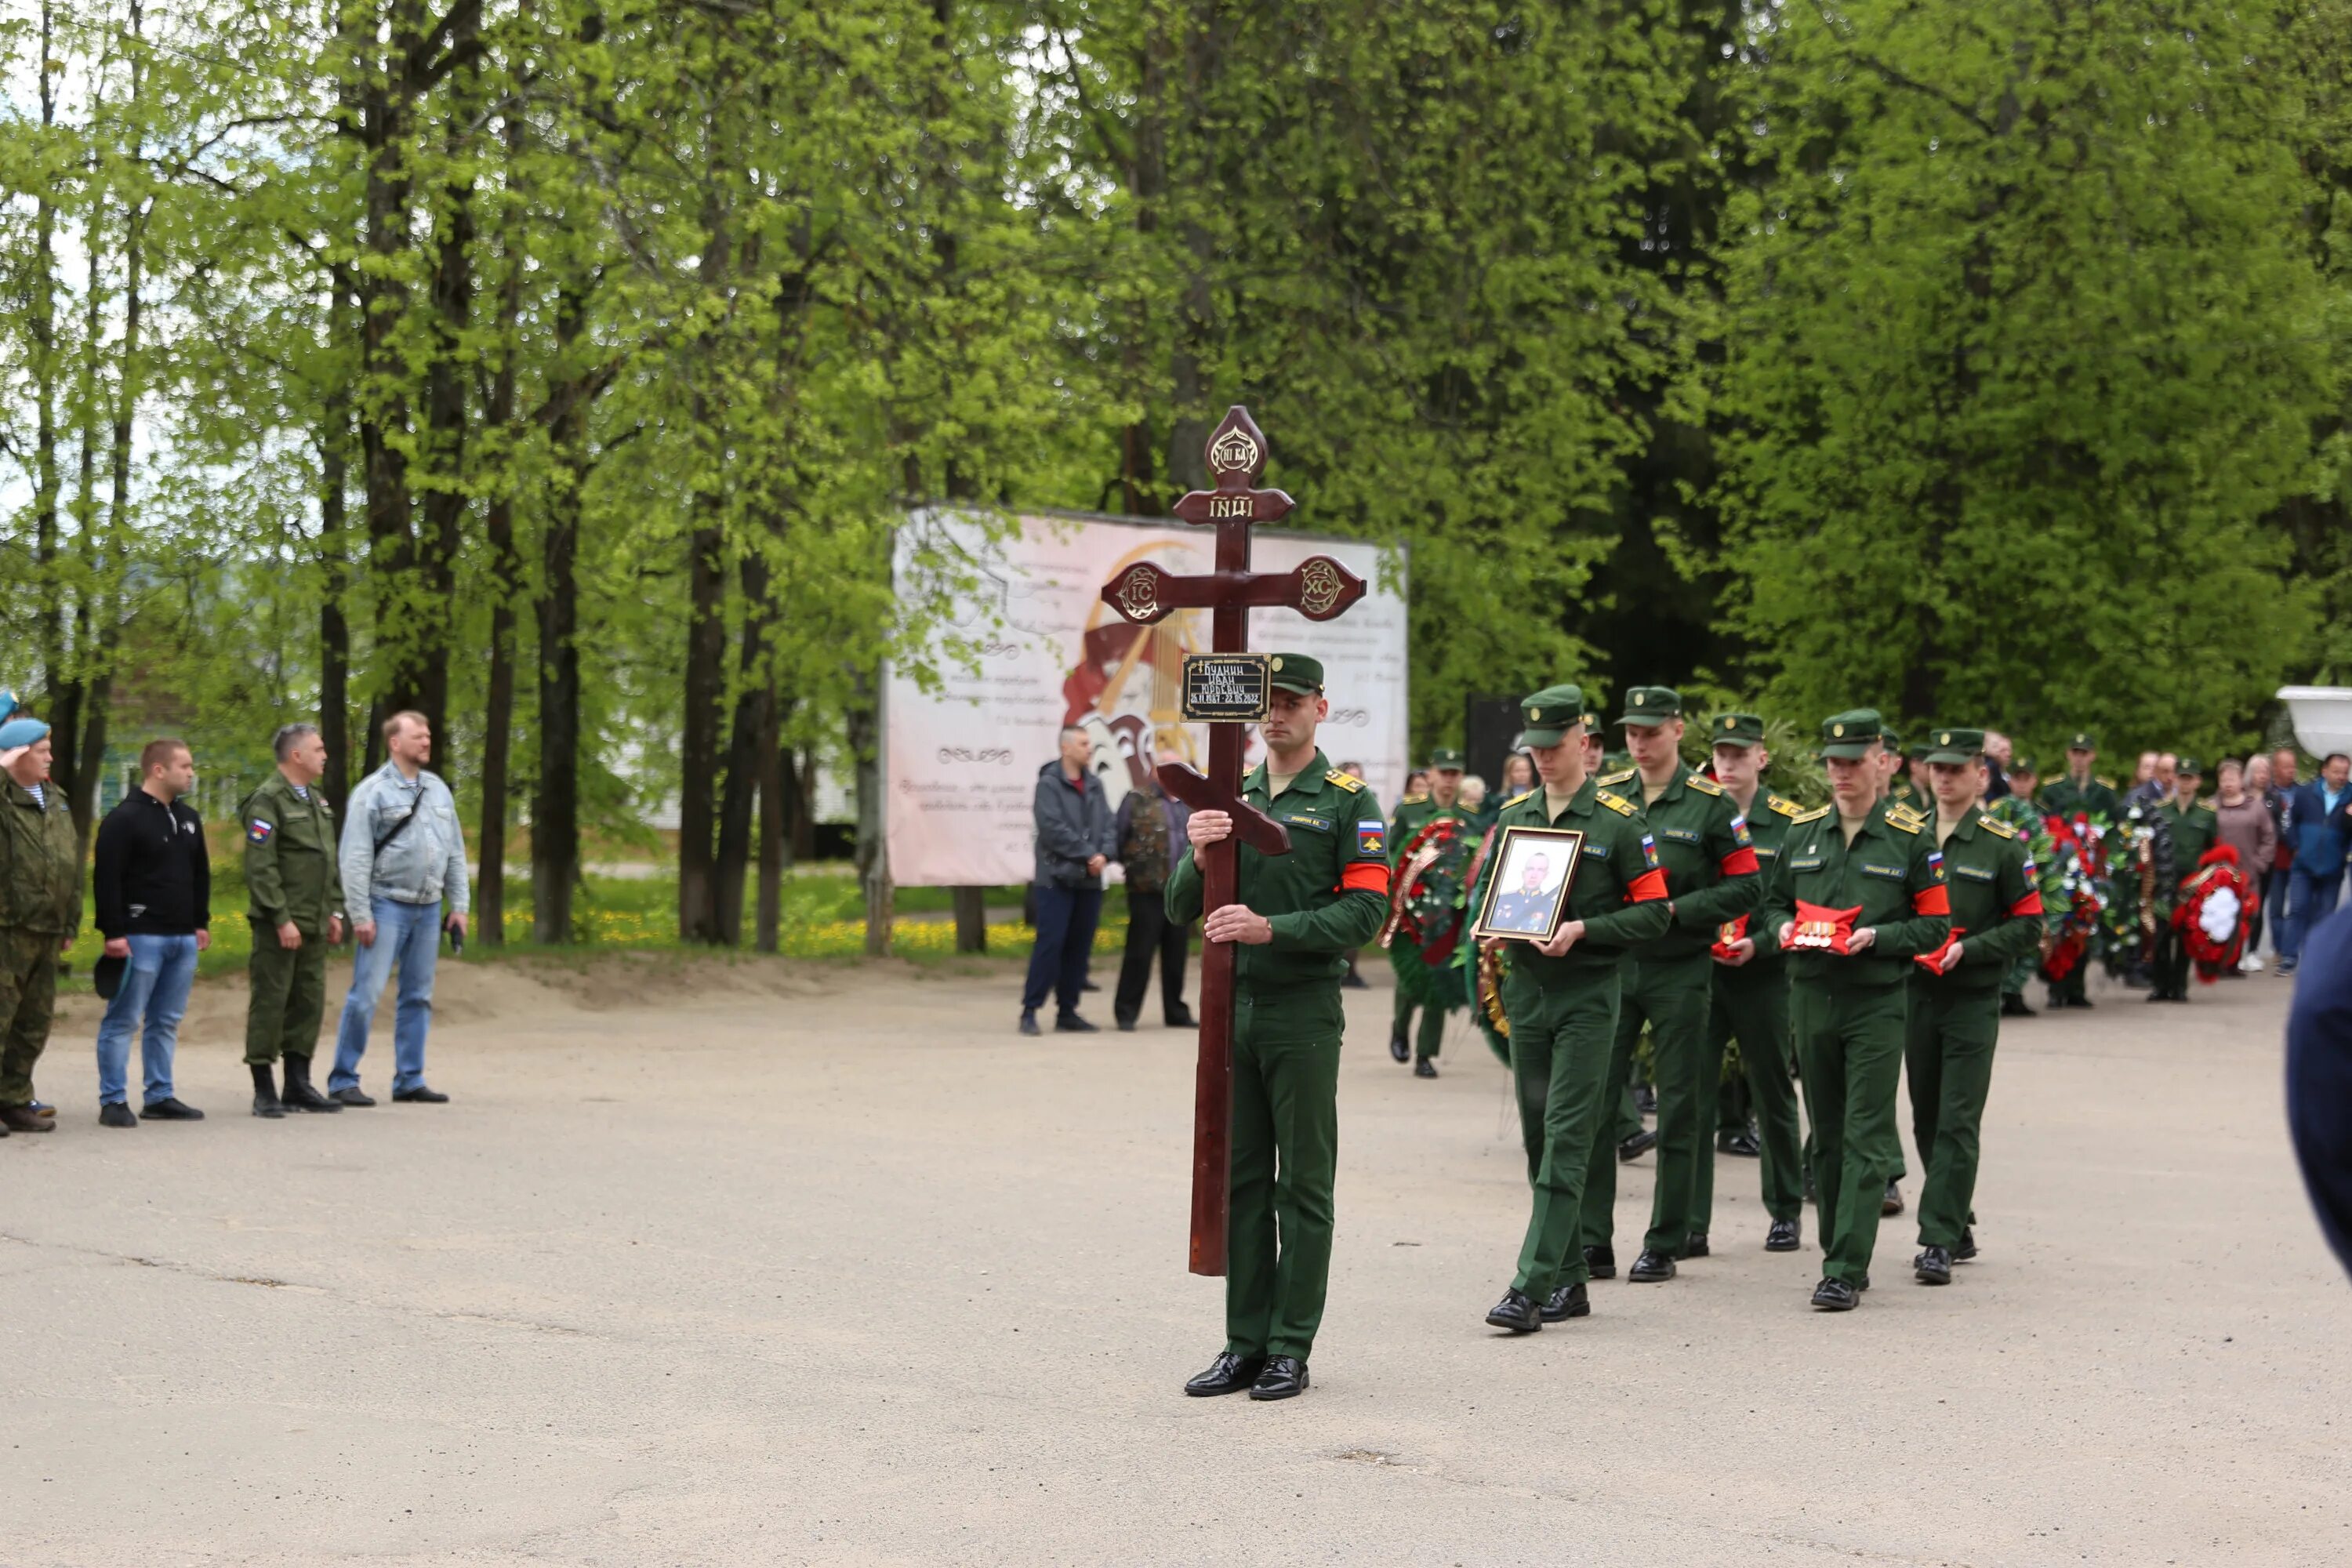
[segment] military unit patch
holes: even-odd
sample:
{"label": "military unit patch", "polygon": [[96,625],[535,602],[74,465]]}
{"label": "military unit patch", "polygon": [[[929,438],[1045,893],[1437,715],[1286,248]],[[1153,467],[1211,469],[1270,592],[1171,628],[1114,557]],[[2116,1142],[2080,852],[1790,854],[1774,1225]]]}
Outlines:
{"label": "military unit patch", "polygon": [[274,824],[259,819],[250,819],[247,836],[249,843],[262,846],[269,841],[274,833]]}
{"label": "military unit patch", "polygon": [[1358,854],[1364,857],[1386,857],[1386,830],[1384,823],[1375,820],[1360,821],[1357,825]]}

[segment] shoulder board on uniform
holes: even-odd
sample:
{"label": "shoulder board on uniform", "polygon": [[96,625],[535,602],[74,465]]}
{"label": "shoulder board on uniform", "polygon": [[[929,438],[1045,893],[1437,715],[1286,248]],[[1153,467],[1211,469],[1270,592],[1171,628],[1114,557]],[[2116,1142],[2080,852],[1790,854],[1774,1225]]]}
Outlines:
{"label": "shoulder board on uniform", "polygon": [[1988,814],[1979,814],[1979,826],[2003,838],[2013,839],[2017,837],[2017,829],[2010,824]]}
{"label": "shoulder board on uniform", "polygon": [[1620,785],[1628,783],[1637,776],[1638,770],[1634,768],[1627,768],[1615,773],[1602,775],[1596,781],[1599,785],[1605,787]]}
{"label": "shoulder board on uniform", "polygon": [[1886,812],[1885,818],[1889,826],[1907,834],[1916,836],[1925,829],[1925,820],[1916,814],[1898,808]]}
{"label": "shoulder board on uniform", "polygon": [[1694,772],[1684,779],[1685,787],[1711,796],[1721,796],[1724,793],[1722,786],[1717,781]]}
{"label": "shoulder board on uniform", "polygon": [[1359,792],[1365,787],[1362,780],[1338,769],[1327,771],[1326,781],[1349,793]]}
{"label": "shoulder board on uniform", "polygon": [[[1790,818],[1792,826],[1812,822],[1827,817],[1830,814],[1830,805],[1824,805],[1808,810],[1793,812]],[[1775,801],[1775,808],[1780,809],[1783,803]]]}
{"label": "shoulder board on uniform", "polygon": [[1798,804],[1776,794],[1768,795],[1767,805],[1769,810],[1791,819],[1803,819],[1804,808]]}
{"label": "shoulder board on uniform", "polygon": [[1412,805],[1424,804],[1430,799],[1425,793],[1410,793],[1402,797],[1399,805]]}
{"label": "shoulder board on uniform", "polygon": [[1537,788],[1530,788],[1511,797],[1503,804],[1505,809],[1514,806],[1538,794]]}
{"label": "shoulder board on uniform", "polygon": [[1623,816],[1630,816],[1635,815],[1635,807],[1624,799],[1607,788],[1596,790],[1596,800],[1603,805]]}

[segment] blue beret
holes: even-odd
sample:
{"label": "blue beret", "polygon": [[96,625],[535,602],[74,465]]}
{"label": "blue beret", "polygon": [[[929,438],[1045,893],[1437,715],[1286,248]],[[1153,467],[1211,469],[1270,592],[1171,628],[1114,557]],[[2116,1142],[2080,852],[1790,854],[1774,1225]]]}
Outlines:
{"label": "blue beret", "polygon": [[34,744],[50,732],[50,726],[45,721],[28,716],[14,719],[0,724],[0,750],[11,750]]}

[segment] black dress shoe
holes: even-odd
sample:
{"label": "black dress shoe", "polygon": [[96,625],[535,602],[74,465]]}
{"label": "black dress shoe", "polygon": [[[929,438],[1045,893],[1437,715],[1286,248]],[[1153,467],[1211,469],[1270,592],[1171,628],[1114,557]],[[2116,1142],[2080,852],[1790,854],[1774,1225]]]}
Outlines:
{"label": "black dress shoe", "polygon": [[2038,1016],[2037,1011],[2030,1006],[2021,994],[2009,993],[2003,994],[2000,1011],[2001,1016],[2031,1017]]}
{"label": "black dress shoe", "polygon": [[1621,1163],[1629,1163],[1638,1158],[1656,1143],[1658,1135],[1654,1130],[1645,1128],[1618,1142],[1617,1152]]}
{"label": "black dress shoe", "polygon": [[1526,1334],[1540,1331],[1546,1319],[1543,1309],[1528,1294],[1513,1287],[1486,1315],[1486,1321],[1491,1326],[1506,1330],[1515,1334]]}
{"label": "black dress shoe", "polygon": [[1403,1064],[1411,1058],[1412,1051],[1411,1042],[1403,1033],[1392,1034],[1390,1043],[1390,1049],[1392,1059],[1399,1064]]}
{"label": "black dress shoe", "polygon": [[202,1121],[205,1114],[199,1110],[185,1104],[175,1097],[167,1098],[143,1106],[139,1118],[143,1121]]}
{"label": "black dress shoe", "polygon": [[1421,1079],[1436,1079],[1439,1074],[1433,1059],[1426,1058],[1421,1058],[1414,1063],[1414,1076]]}
{"label": "black dress shoe", "polygon": [[1198,1020],[1189,1009],[1180,1007],[1176,1012],[1167,1016],[1165,1027],[1172,1028],[1198,1028]]}
{"label": "black dress shoe", "polygon": [[1811,1296],[1811,1305],[1818,1309],[1839,1311],[1850,1310],[1858,1305],[1859,1294],[1853,1286],[1844,1281],[1832,1278],[1823,1278],[1817,1286]]}
{"label": "black dress shoe", "polygon": [[1024,1011],[1021,1016],[1017,1030],[1022,1036],[1037,1037],[1042,1033],[1034,1011]]}
{"label": "black dress shoe", "polygon": [[1223,1395],[1241,1392],[1250,1387],[1267,1363],[1263,1355],[1244,1355],[1228,1351],[1219,1354],[1207,1369],[1186,1383],[1183,1389],[1187,1395],[1200,1397]]}
{"label": "black dress shoe", "polygon": [[1683,1256],[1685,1259],[1709,1257],[1708,1238],[1706,1233],[1691,1233],[1686,1238]]}
{"label": "black dress shoe", "polygon": [[136,1128],[139,1120],[129,1109],[125,1102],[109,1102],[101,1107],[100,1121],[102,1126],[116,1128]]}
{"label": "black dress shoe", "polygon": [[2069,1008],[2077,1009],[2091,1009],[2095,1005],[2085,995],[2070,995],[2065,999],[2064,1005]]}
{"label": "black dress shoe", "polygon": [[331,1099],[346,1107],[367,1108],[376,1106],[376,1100],[355,1086],[331,1091]]}
{"label": "black dress shoe", "polygon": [[1249,1391],[1249,1397],[1255,1401],[1273,1401],[1295,1397],[1307,1388],[1309,1381],[1307,1364],[1301,1358],[1277,1355],[1269,1357]]}
{"label": "black dress shoe", "polygon": [[1641,1114],[1648,1116],[1656,1114],[1658,1107],[1657,1094],[1654,1085],[1637,1085],[1633,1092],[1635,1109]]}
{"label": "black dress shoe", "polygon": [[1588,1246],[1581,1248],[1590,1279],[1608,1279],[1615,1278],[1617,1272],[1612,1246]]}
{"label": "black dress shoe", "polygon": [[1098,1032],[1098,1027],[1074,1012],[1057,1014],[1055,1028],[1057,1033],[1072,1033]]}
{"label": "black dress shoe", "polygon": [[1116,1027],[1120,1032],[1135,1032],[1137,1026],[1137,1022],[1134,1018],[1121,1017],[1115,1019]]}
{"label": "black dress shoe", "polygon": [[1645,1248],[1638,1257],[1626,1275],[1630,1282],[1663,1282],[1675,1277],[1676,1270],[1675,1259],[1662,1252]]}
{"label": "black dress shoe", "polygon": [[1882,1200],[1882,1216],[1898,1215],[1905,1211],[1905,1202],[1899,1185],[1895,1181],[1890,1180],[1886,1184]]}
{"label": "black dress shoe", "polygon": [[41,1116],[28,1106],[0,1106],[0,1126],[13,1132],[36,1133],[47,1132],[54,1130],[55,1121]]}
{"label": "black dress shoe", "polygon": [[1547,1300],[1541,1310],[1542,1320],[1547,1322],[1557,1322],[1590,1315],[1591,1310],[1586,1285],[1582,1281],[1556,1288]]}
{"label": "black dress shoe", "polygon": [[1798,1250],[1801,1246],[1801,1231],[1797,1220],[1773,1220],[1768,1231],[1765,1250],[1771,1252],[1789,1252]]}
{"label": "black dress shoe", "polygon": [[1978,1255],[1978,1247],[1973,1237],[1972,1226],[1964,1226],[1958,1243],[1950,1250],[1953,1262],[1962,1262],[1973,1260]]}
{"label": "black dress shoe", "polygon": [[1921,1283],[1930,1285],[1948,1285],[1952,1279],[1952,1258],[1949,1250],[1942,1246],[1927,1246],[1914,1259],[1915,1273]]}
{"label": "black dress shoe", "polygon": [[1728,1131],[1718,1134],[1716,1144],[1717,1152],[1741,1157],[1760,1158],[1760,1142],[1752,1129]]}
{"label": "black dress shoe", "polygon": [[448,1103],[449,1096],[422,1085],[410,1089],[395,1091],[393,1097],[395,1102],[437,1104]]}
{"label": "black dress shoe", "polygon": [[1081,992],[1097,992],[1102,988],[1089,977],[1082,977],[1080,988]]}

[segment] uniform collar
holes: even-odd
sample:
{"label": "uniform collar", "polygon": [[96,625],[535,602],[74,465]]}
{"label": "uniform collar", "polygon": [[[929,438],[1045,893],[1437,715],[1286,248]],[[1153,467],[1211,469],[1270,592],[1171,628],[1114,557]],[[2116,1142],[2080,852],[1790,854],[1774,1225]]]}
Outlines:
{"label": "uniform collar", "polygon": [[[1685,781],[1692,775],[1694,770],[1678,760],[1674,773],[1658,796],[1658,802],[1677,798],[1684,793]],[[1645,793],[1648,785],[1637,768],[1633,779],[1628,783],[1638,793]]]}
{"label": "uniform collar", "polygon": [[[1318,745],[1308,764],[1297,776],[1293,788],[1298,788],[1297,781],[1314,780],[1313,787],[1319,788],[1322,778],[1331,769]],[[1270,776],[1268,762],[1263,761],[1243,780],[1242,790],[1244,795],[1253,790],[1270,790]]]}
{"label": "uniform collar", "polygon": [[[1596,804],[1599,786],[1596,775],[1588,770],[1584,782],[1563,806],[1559,815],[1563,816],[1583,816],[1591,815]],[[1539,779],[1533,799],[1538,803],[1538,814],[1548,825],[1559,819],[1551,815],[1549,797]]]}
{"label": "uniform collar", "polygon": [[1981,808],[1971,808],[1957,823],[1948,839],[1970,840],[1976,836],[1978,820]]}

